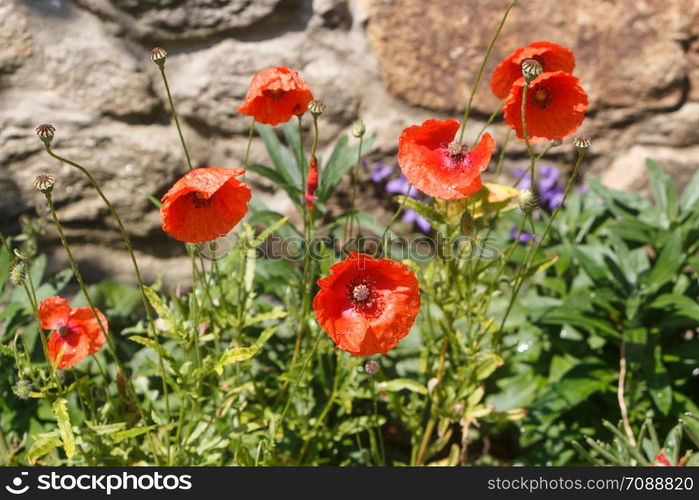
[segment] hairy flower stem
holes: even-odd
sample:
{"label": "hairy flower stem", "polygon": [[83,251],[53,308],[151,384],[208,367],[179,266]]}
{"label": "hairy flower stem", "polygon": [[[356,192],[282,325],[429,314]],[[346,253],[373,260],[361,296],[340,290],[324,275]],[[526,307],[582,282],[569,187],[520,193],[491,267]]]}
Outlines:
{"label": "hairy flower stem", "polygon": [[168,99],[171,112],[177,129],[182,147],[184,151],[187,163],[190,171],[193,170],[192,164],[188,149],[186,144],[172,97],[170,89],[163,64],[159,67],[162,78],[166,91]]}
{"label": "hairy flower stem", "polygon": [[371,379],[371,388],[372,394],[373,410],[374,424],[378,439],[379,449],[380,465],[385,466],[386,464],[386,458],[384,440],[379,419],[378,410],[378,391],[377,391],[375,378],[372,374]]}
{"label": "hairy flower stem", "polygon": [[[48,343],[46,335],[40,325],[41,323],[38,311],[38,302],[31,272],[31,269],[27,266],[27,279],[22,283],[22,287],[32,308],[43,349],[44,355],[54,382],[59,392],[62,393],[63,389],[55,366],[51,361],[48,349]],[[4,235],[0,231],[0,242],[5,249],[11,261],[12,265],[18,265],[17,259]]]}
{"label": "hairy flower stem", "polygon": [[435,411],[435,407],[437,403],[439,387],[444,373],[444,369],[449,342],[448,337],[445,333],[442,345],[437,373],[437,382],[434,387],[432,398],[430,405],[430,416],[422,436],[421,443],[413,464],[418,466],[423,464],[429,443],[438,417]]}
{"label": "hairy flower stem", "polygon": [[505,103],[501,103],[497,109],[490,115],[486,122],[481,129],[475,139],[474,144],[477,144],[483,134],[487,128],[489,126],[493,123],[495,119],[499,116],[503,109]]}
{"label": "hairy flower stem", "polygon": [[[50,156],[59,161],[79,170],[88,180],[107,207],[117,224],[129,255],[133,266],[149,328],[152,335],[156,342],[160,343],[159,335],[155,327],[150,305],[147,297],[145,293],[145,284],[129,237],[121,218],[92,175],[86,168],[70,160],[64,158],[54,153],[48,145],[44,148]],[[161,352],[157,352],[163,387],[163,391],[168,421],[170,417],[169,393],[164,362]],[[131,389],[132,389],[134,398],[138,401],[131,379],[124,373]],[[169,454],[170,445],[168,441],[168,456]]]}
{"label": "hairy flower stem", "polygon": [[573,171],[567,183],[561,203],[556,207],[550,218],[540,239],[534,241],[530,249],[515,278],[515,283],[513,291],[505,313],[498,329],[493,338],[493,345],[498,346],[504,326],[525,279],[526,273],[534,257],[537,253],[551,230],[552,224],[555,219],[567,200],[580,166],[585,156],[585,150],[578,150],[578,157]]}
{"label": "hairy flower stem", "polygon": [[496,30],[488,45],[481,64],[472,87],[468,102],[464,112],[461,128],[459,135],[459,142],[463,142],[464,134],[471,110],[474,97],[493,48],[500,34],[508,16],[513,7],[516,5],[518,0],[511,0],[511,1],[504,13]]}
{"label": "hairy flower stem", "polygon": [[[105,338],[109,349],[119,369],[127,382],[127,386],[135,402],[144,425],[146,425],[145,415],[141,406],[140,402],[136,396],[135,388],[131,379],[122,362],[118,355],[114,339],[108,332],[99,315],[85,283],[76,261],[65,236],[62,226],[57,217],[54,204],[50,192],[46,192],[45,195],[51,215],[62,245],[65,250],[75,277],[79,285],[82,294],[89,306],[93,315],[96,319]],[[149,431],[151,446],[154,458],[156,458],[155,447],[152,436]]]}
{"label": "hairy flower stem", "polygon": [[390,229],[396,221],[401,214],[409,197],[410,193],[412,189],[412,185],[408,185],[408,189],[401,202],[398,208],[394,213],[388,224],[387,224],[381,237],[383,257],[389,258],[387,235]]}
{"label": "hairy flower stem", "polygon": [[537,158],[533,150],[529,140],[526,116],[526,104],[527,100],[529,83],[528,82],[523,86],[522,96],[521,115],[523,136],[530,158],[529,173],[530,171],[530,185],[532,189],[534,189],[535,183],[535,165]]}
{"label": "hairy flower stem", "polygon": [[247,169],[249,161],[249,157],[251,149],[252,140],[254,135],[255,125],[255,120],[253,117],[249,128],[248,137],[242,168],[245,170]]}

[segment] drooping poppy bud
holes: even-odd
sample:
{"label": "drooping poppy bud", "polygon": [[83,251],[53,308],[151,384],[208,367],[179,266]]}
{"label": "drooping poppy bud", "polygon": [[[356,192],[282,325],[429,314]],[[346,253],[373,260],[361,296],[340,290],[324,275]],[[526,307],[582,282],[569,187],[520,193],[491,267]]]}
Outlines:
{"label": "drooping poppy bud", "polygon": [[310,210],[315,210],[316,208],[314,203],[317,199],[315,193],[319,184],[318,162],[315,154],[311,159],[306,186],[306,191],[304,197],[307,205]]}

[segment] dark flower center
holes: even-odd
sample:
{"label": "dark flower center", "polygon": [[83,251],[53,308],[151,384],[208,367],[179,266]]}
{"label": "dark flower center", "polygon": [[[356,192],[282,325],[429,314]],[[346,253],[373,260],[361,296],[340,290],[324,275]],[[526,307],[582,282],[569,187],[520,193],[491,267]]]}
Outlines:
{"label": "dark flower center", "polygon": [[63,336],[67,335],[70,331],[68,327],[64,325],[63,325],[59,327],[57,331],[59,335]]}
{"label": "dark flower center", "polygon": [[282,89],[267,89],[262,92],[264,96],[274,100],[279,100],[288,92]]}
{"label": "dark flower center", "polygon": [[548,107],[551,102],[553,96],[552,93],[548,87],[539,85],[531,92],[531,103],[539,108],[544,109]]}
{"label": "dark flower center", "polygon": [[205,208],[211,206],[211,198],[205,198],[202,193],[198,192],[192,192],[187,195],[190,197],[195,208]]}
{"label": "dark flower center", "polygon": [[375,289],[375,282],[371,279],[366,277],[362,278],[356,277],[346,285],[347,291],[347,298],[354,310],[362,314],[366,317],[375,318],[379,316],[383,310],[383,304]]}

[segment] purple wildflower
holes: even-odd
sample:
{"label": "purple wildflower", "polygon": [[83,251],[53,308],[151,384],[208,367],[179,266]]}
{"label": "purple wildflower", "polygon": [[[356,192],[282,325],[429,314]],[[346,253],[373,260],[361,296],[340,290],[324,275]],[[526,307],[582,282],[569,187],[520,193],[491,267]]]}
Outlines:
{"label": "purple wildflower", "polygon": [[[519,242],[522,243],[526,243],[532,240],[534,236],[530,233],[523,230],[519,237]],[[518,226],[513,226],[510,231],[510,238],[514,240],[517,236],[518,230]]]}
{"label": "purple wildflower", "polygon": [[377,183],[383,180],[392,174],[395,168],[391,165],[386,165],[382,162],[378,162],[370,174],[370,178],[372,182]]}

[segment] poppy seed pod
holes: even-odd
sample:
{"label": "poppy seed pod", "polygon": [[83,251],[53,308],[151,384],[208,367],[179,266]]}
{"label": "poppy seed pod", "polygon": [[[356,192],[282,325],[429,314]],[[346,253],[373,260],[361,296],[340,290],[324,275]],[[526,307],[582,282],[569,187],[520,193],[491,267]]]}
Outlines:
{"label": "poppy seed pod", "polygon": [[50,124],[41,124],[35,129],[38,136],[42,141],[46,147],[50,146],[56,130],[54,126]]}
{"label": "poppy seed pod", "polygon": [[55,182],[54,178],[51,174],[43,173],[37,176],[34,181],[34,187],[39,191],[46,195],[50,194],[52,192]]}
{"label": "poppy seed pod", "polygon": [[163,68],[166,60],[167,54],[166,50],[160,47],[154,47],[150,52],[150,57],[152,61],[160,67]]}
{"label": "poppy seed pod", "polygon": [[364,367],[365,371],[371,376],[377,375],[376,374],[380,370],[380,366],[378,362],[374,360],[370,360],[368,361],[367,361]]}
{"label": "poppy seed pod", "polygon": [[528,59],[523,62],[521,67],[522,73],[527,82],[530,82],[537,77],[543,72],[543,68],[542,64],[538,61],[534,59]]}
{"label": "poppy seed pod", "polygon": [[314,117],[314,118],[318,118],[325,111],[326,107],[325,103],[321,100],[315,99],[311,101],[308,106],[308,109]]}
{"label": "poppy seed pod", "polygon": [[589,138],[585,136],[578,136],[573,139],[573,145],[579,150],[586,150],[590,148],[591,142]]}

